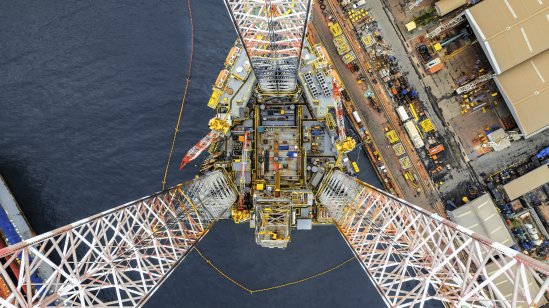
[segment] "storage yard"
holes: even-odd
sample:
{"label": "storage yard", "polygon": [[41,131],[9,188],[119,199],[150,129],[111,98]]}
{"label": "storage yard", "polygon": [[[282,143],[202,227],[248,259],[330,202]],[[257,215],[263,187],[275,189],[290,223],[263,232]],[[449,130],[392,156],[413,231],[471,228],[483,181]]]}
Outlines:
{"label": "storage yard", "polygon": [[[517,17],[524,29],[530,31],[525,40],[512,33],[499,35],[498,29],[508,27],[505,17],[497,26],[491,26],[481,19],[491,10],[504,13],[508,9],[493,0],[475,1],[456,0],[428,1],[345,1],[325,0],[320,2],[315,12],[321,12],[330,35],[323,34],[318,19],[314,27],[334,61],[335,66],[344,64],[351,75],[340,72],[350,98],[348,112],[359,112],[364,121],[355,121],[355,126],[365,132],[369,144],[374,144],[372,162],[382,176],[387,189],[419,204],[431,203],[439,198],[442,209],[433,207],[445,216],[445,211],[453,211],[483,195],[492,197],[503,221],[517,244],[513,246],[543,259],[545,229],[535,238],[528,234],[547,227],[543,217],[548,211],[542,196],[535,209],[526,205],[522,214],[513,216],[511,221],[505,213],[513,201],[516,208],[518,200],[498,199],[493,195],[492,183],[485,177],[513,162],[528,160],[549,144],[549,134],[543,130],[549,126],[540,98],[548,93],[544,87],[532,82],[533,97],[510,83],[516,70],[533,76],[527,80],[544,80],[543,73],[549,71],[545,62],[549,41],[533,38],[542,32],[533,28],[532,23],[549,31],[548,25],[538,21],[540,14],[548,9],[546,4],[529,4],[524,8],[517,1],[511,1],[511,7],[521,7]],[[500,43],[520,39],[519,43],[531,49],[530,53],[517,52],[512,60],[495,50]],[[525,118],[531,111],[544,117]],[[525,66],[524,61],[531,61],[529,72]],[[416,200],[424,193],[425,201]]]}

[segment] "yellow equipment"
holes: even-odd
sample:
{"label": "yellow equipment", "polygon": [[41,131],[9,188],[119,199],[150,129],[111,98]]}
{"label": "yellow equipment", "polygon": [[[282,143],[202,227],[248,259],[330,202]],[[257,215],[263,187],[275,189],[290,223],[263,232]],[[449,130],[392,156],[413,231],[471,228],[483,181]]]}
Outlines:
{"label": "yellow equipment", "polygon": [[209,128],[214,131],[217,131],[221,133],[226,134],[228,133],[230,129],[230,124],[225,121],[219,118],[215,117],[216,118],[212,118],[209,122]]}
{"label": "yellow equipment", "polygon": [[247,221],[250,217],[250,213],[249,210],[238,210],[236,207],[232,207],[234,208],[231,208],[231,216],[234,222],[238,224],[239,223]]}
{"label": "yellow equipment", "polygon": [[353,168],[353,169],[355,172],[356,173],[360,172],[360,170],[357,163],[356,162],[352,162],[351,164]]}
{"label": "yellow equipment", "polygon": [[334,37],[341,35],[343,32],[341,26],[337,23],[332,23],[330,24],[329,25],[330,31],[331,31]]}
{"label": "yellow equipment", "polygon": [[216,109],[219,103],[221,96],[223,92],[220,90],[216,88],[213,88],[213,90],[210,100],[209,98],[208,107],[209,107],[213,109]]}
{"label": "yellow equipment", "polygon": [[390,143],[392,144],[398,142],[399,140],[399,138],[395,130],[391,130],[387,132],[386,131],[385,135]]}
{"label": "yellow equipment", "polygon": [[341,99],[341,95],[337,86],[334,81],[332,84],[333,88],[334,104],[336,116],[336,121],[338,128],[338,139],[335,144],[338,155],[336,162],[336,166],[340,166],[343,154],[352,151],[356,145],[356,141],[351,137],[346,136],[345,130],[344,121],[343,109]]}

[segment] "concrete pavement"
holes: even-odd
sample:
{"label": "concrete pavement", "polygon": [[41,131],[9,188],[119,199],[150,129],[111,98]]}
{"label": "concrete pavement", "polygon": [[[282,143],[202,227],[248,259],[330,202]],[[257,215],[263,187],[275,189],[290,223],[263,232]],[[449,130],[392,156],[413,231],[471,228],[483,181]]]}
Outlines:
{"label": "concrete pavement", "polygon": [[396,183],[403,193],[403,197],[411,202],[432,210],[431,203],[425,194],[418,194],[407,182],[403,176],[399,161],[385,136],[384,127],[390,126],[390,122],[386,118],[384,113],[380,113],[376,111],[369,105],[364,96],[364,91],[361,86],[357,83],[357,76],[350,71],[340,58],[332,41],[332,35],[327,26],[322,13],[318,6],[315,5],[313,11],[313,21],[314,27],[318,32],[319,38],[331,56],[334,65],[341,77],[349,94],[355,103],[355,109],[359,110],[366,121],[372,137],[375,141],[387,165],[394,177]]}
{"label": "concrete pavement", "polygon": [[414,51],[405,46],[406,42],[402,34],[398,29],[392,15],[388,10],[382,0],[372,0],[367,3],[369,12],[377,21],[385,41],[390,43],[394,56],[398,59],[403,72],[408,72],[407,78],[410,84],[415,87],[430,119],[436,128],[448,145],[449,163],[452,168],[444,180],[444,184],[438,187],[438,189],[442,196],[463,191],[463,187],[469,183],[477,180],[474,174],[464,160],[464,153],[452,128],[444,119],[442,109],[438,104],[445,104],[450,105],[455,104],[453,96],[447,94],[453,92],[453,85],[447,83],[445,78],[437,74],[431,75],[424,75],[421,71],[419,62],[414,56]]}

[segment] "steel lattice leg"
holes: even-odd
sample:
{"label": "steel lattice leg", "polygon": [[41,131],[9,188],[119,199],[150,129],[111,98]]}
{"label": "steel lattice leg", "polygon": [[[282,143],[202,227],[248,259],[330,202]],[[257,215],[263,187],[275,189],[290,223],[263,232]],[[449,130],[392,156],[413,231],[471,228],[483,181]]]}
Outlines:
{"label": "steel lattice leg", "polygon": [[549,266],[518,252],[427,211],[370,186],[339,171],[334,171],[329,175],[319,193],[319,199],[329,212],[343,235],[388,305],[393,307],[422,306],[425,301],[436,300],[448,303],[453,307],[466,306],[477,306],[528,307],[547,303],[545,298],[549,285]]}
{"label": "steel lattice leg", "polygon": [[[160,193],[123,205],[114,209],[77,222],[1,250],[2,265],[0,272],[11,292],[10,297],[0,300],[2,306],[12,307],[49,306],[141,306],[149,298],[217,219],[237,200],[236,191],[223,171],[216,171],[202,177]],[[20,262],[20,273],[8,273],[12,262]]]}
{"label": "steel lattice leg", "polygon": [[249,58],[260,88],[263,92],[276,94],[293,92],[297,86],[297,72],[304,38],[312,4],[312,0],[279,0],[265,1],[243,0],[225,0],[229,13]]}

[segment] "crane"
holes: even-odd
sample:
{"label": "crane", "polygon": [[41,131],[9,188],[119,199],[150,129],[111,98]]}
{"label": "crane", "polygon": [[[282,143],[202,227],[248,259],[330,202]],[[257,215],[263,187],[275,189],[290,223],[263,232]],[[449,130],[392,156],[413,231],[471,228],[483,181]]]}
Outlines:
{"label": "crane", "polygon": [[216,140],[220,137],[225,135],[230,131],[230,126],[227,121],[225,121],[217,117],[214,117],[209,122],[209,128],[212,130],[190,149],[183,158],[179,168],[180,170],[184,168],[184,166],[195,159]]}
{"label": "crane", "polygon": [[489,73],[484,75],[480,76],[474,80],[464,85],[459,87],[455,90],[457,94],[461,94],[469,92],[479,87],[491,79],[496,75],[492,73]]}
{"label": "crane", "polygon": [[244,137],[242,150],[241,163],[240,177],[239,182],[239,191],[238,210],[244,210],[245,208],[244,202],[245,196],[246,171],[248,163],[248,131],[245,131],[243,137]]}
{"label": "crane", "polygon": [[344,120],[344,116],[342,104],[341,99],[341,94],[337,85],[334,81],[332,81],[334,106],[335,110],[337,127],[338,139],[335,144],[338,155],[336,162],[336,166],[340,166],[344,154],[349,152],[353,150],[356,146],[356,142],[351,136],[346,136]]}
{"label": "crane", "polygon": [[431,39],[437,36],[441,33],[451,28],[452,28],[465,21],[466,19],[465,11],[461,13],[460,13],[454,17],[449,20],[442,23],[438,26],[429,32],[427,33],[426,37]]}
{"label": "crane", "polygon": [[[275,176],[259,203],[256,232],[265,236],[258,238],[268,247],[286,247],[294,198],[287,198],[288,194],[311,195],[305,199],[325,209],[388,307],[423,307],[426,302],[435,301],[450,307],[538,307],[546,304],[549,287],[549,265],[410,203],[348,175],[336,168],[325,171],[316,185],[300,186],[295,192],[288,184],[281,188],[280,170],[293,171],[277,160],[274,165]],[[236,187],[233,174],[220,167],[196,178],[168,189],[122,205],[7,247],[0,248],[0,275],[9,289],[0,300],[0,307],[110,307],[142,307],[154,293],[223,214],[237,203],[245,186]],[[312,4],[311,0],[273,1],[241,0],[224,0],[257,76],[258,90],[290,105],[295,86],[301,46]],[[215,140],[228,135],[232,124],[217,116],[209,122],[211,132],[186,154],[181,167],[194,159]],[[335,145],[339,154],[338,165],[342,155],[357,146],[355,140],[346,136],[339,89],[333,82],[333,93],[338,129],[338,139]],[[279,143],[287,142],[292,132],[274,136],[274,147],[277,158]],[[268,50],[257,50],[258,33]],[[245,145],[255,141],[252,133],[244,137]],[[288,12],[283,16],[272,16],[272,12]],[[280,128],[286,124],[276,126],[277,119],[268,124]],[[19,277],[11,272],[19,266]],[[41,282],[32,278],[36,275],[42,277]],[[302,166],[302,161],[294,161],[296,166]],[[284,182],[291,181],[286,173]],[[260,107],[254,106],[258,116]],[[268,144],[273,140],[262,139]],[[244,149],[242,156],[248,155]]]}

